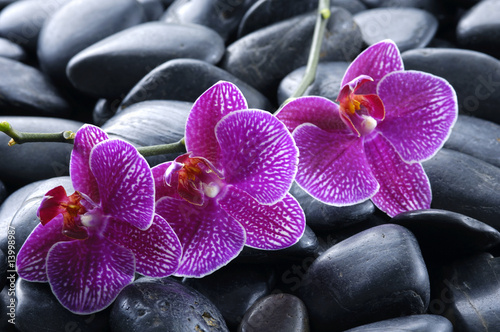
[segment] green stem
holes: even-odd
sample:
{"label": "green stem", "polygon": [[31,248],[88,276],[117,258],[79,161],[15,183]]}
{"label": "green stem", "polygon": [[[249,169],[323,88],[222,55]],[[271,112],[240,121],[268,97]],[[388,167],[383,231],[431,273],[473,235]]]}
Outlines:
{"label": "green stem", "polygon": [[141,147],[137,148],[138,152],[145,157],[165,154],[174,153],[185,153],[186,151],[184,139],[183,137],[181,140],[175,143],[158,145],[149,146]]}
{"label": "green stem", "polygon": [[0,130],[10,137],[12,137],[8,144],[10,146],[17,144],[21,144],[29,142],[56,142],[73,143],[74,139],[75,133],[71,131],[65,131],[58,133],[32,133],[22,132],[15,130],[8,122],[4,121],[0,123]]}
{"label": "green stem", "polygon": [[305,73],[299,85],[293,94],[285,102],[285,104],[295,98],[302,96],[311,83],[315,80],[317,68],[319,61],[320,51],[328,20],[331,14],[330,9],[330,0],[320,0],[318,6],[318,13],[312,43],[306,68]]}

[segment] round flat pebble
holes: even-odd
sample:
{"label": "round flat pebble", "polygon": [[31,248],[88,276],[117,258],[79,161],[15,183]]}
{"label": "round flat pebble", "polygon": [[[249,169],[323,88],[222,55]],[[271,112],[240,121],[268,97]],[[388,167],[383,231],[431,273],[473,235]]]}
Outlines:
{"label": "round flat pebble", "polygon": [[381,332],[394,331],[417,332],[453,332],[453,326],[449,320],[439,315],[434,315],[424,314],[422,315],[414,315],[395,318],[365,325],[354,328],[344,331],[345,332]]}
{"label": "round flat pebble", "polygon": [[17,44],[9,40],[4,38],[0,38],[0,57],[8,58],[14,60],[19,61],[23,61],[27,59],[27,56],[23,48]]}

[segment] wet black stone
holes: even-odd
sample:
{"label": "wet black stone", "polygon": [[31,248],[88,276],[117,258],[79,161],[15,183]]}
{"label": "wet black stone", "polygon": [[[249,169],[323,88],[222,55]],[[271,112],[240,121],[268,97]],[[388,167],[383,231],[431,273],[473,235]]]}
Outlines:
{"label": "wet black stone", "polygon": [[0,77],[0,113],[4,115],[33,115],[46,116],[67,117],[72,113],[69,104],[56,87],[38,70],[32,67],[10,59],[0,57],[0,71],[2,74]]}
{"label": "wet black stone", "polygon": [[344,331],[345,332],[379,332],[394,331],[417,332],[453,332],[453,326],[449,320],[439,315],[434,315],[424,314],[422,315],[415,315],[400,317],[382,321],[361,326]]}
{"label": "wet black stone", "polygon": [[111,0],[107,1],[97,0],[72,1],[52,15],[44,24],[39,36],[37,52],[41,68],[45,72],[56,81],[69,84],[66,75],[66,67],[70,59],[80,51],[104,38],[124,29],[141,23],[144,19],[143,7],[134,0]]}
{"label": "wet black stone", "polygon": [[486,54],[474,51],[458,49],[450,49],[444,48],[440,49],[428,48],[423,49],[412,50],[402,53],[405,69],[412,70],[418,70],[431,73],[447,80],[454,88],[457,94],[460,113],[489,120],[494,122],[500,124],[500,113],[498,107],[500,103],[500,61]]}
{"label": "wet black stone", "polygon": [[[319,63],[317,69],[315,80],[306,90],[303,95],[308,96],[313,95],[318,96],[322,96],[331,100],[335,101],[340,90],[340,85],[343,77],[350,63],[348,62],[342,62],[327,62]],[[280,83],[278,90],[278,103],[281,104],[293,94],[299,85],[305,73],[306,66],[303,66],[289,73]]]}
{"label": "wet black stone", "polygon": [[160,19],[164,12],[164,6],[161,0],[138,0],[138,1],[142,6],[145,14],[146,20],[147,21],[156,21]]}
{"label": "wet black stone", "polygon": [[391,223],[398,224],[407,228],[414,234],[418,241],[423,255],[426,260],[431,260],[439,258],[444,259],[448,259],[474,253],[486,251],[500,244],[500,232],[492,227],[473,218],[454,212],[443,210],[431,210],[410,211],[402,213],[391,219]]}
{"label": "wet black stone", "polygon": [[9,40],[4,38],[0,38],[0,57],[8,58],[14,60],[19,61],[23,61],[27,59],[27,56],[23,48],[17,44]]}
{"label": "wet black stone", "polygon": [[500,2],[495,0],[486,0],[480,2],[472,8],[462,17],[458,23],[456,36],[458,44],[462,47],[477,50],[500,58],[500,20],[498,20],[498,15],[500,11]]}
{"label": "wet black stone", "polygon": [[[288,73],[306,64],[311,44],[316,17],[315,13],[295,17],[258,30],[239,39],[228,47],[221,65],[224,69],[251,85],[267,96],[275,96],[278,84]],[[341,8],[332,7],[331,17],[328,22],[325,37],[322,44],[320,61],[350,61],[359,53],[362,45],[361,34],[350,13]]]}
{"label": "wet black stone", "polygon": [[180,58],[190,58],[202,60],[213,64],[218,63],[224,52],[224,42],[217,33],[208,28],[196,25],[186,25],[157,22],[148,22],[125,30],[108,37],[82,51],[72,58],[68,64],[67,74],[72,84],[79,90],[94,96],[108,98],[115,98],[127,93],[136,83],[157,66],[169,60]]}
{"label": "wet black stone", "polygon": [[475,256],[469,257],[456,261],[446,268],[446,272],[442,281],[442,289],[440,293],[443,296],[434,300],[439,304],[443,315],[453,323],[454,331],[458,332],[473,331],[495,331],[500,330],[500,317],[497,312],[500,312],[500,303],[497,296],[500,292],[500,281],[498,278],[500,271],[500,258],[495,258],[489,254],[485,253]]}
{"label": "wet black stone", "polygon": [[155,68],[133,87],[123,100],[120,109],[125,108],[135,103],[146,100],[177,100],[193,102],[203,93],[214,84],[221,80],[228,81],[233,83],[238,86],[245,98],[250,108],[256,108],[270,111],[272,107],[269,101],[257,90],[233,75],[220,68],[203,61],[192,59],[177,59],[166,62]]}
{"label": "wet black stone", "polygon": [[361,0],[366,6],[370,8],[391,7],[409,7],[423,9],[428,10],[434,6],[435,0]]}
{"label": "wet black stone", "polygon": [[259,299],[270,294],[274,284],[274,272],[272,268],[261,265],[252,265],[230,264],[211,274],[202,278],[186,278],[184,284],[185,284],[195,289],[208,298],[220,311],[227,325],[231,329],[236,328],[241,321],[247,310]]}
{"label": "wet black stone", "polygon": [[[238,32],[238,39],[252,32],[280,21],[312,11],[317,10],[318,6],[318,0],[297,0],[293,1],[285,0],[259,0],[245,13],[239,25]],[[358,0],[334,0],[330,2],[330,6],[338,6],[347,10],[352,14],[365,10],[367,8]]]}
{"label": "wet black stone", "polygon": [[66,0],[52,0],[48,1],[32,0],[24,0],[13,3],[2,10],[0,14],[0,36],[8,39],[15,43],[20,45],[25,49],[31,53],[36,53],[40,31],[45,21],[64,5],[70,1]]}
{"label": "wet black stone", "polygon": [[[131,143],[138,147],[178,142],[184,135],[186,120],[192,105],[191,103],[178,101],[166,101],[156,100],[154,101],[146,101],[132,105],[123,111],[109,119],[102,127],[111,137],[122,139]],[[147,160],[151,166],[167,161],[173,160],[182,152],[148,157]]]}
{"label": "wet black stone", "polygon": [[47,331],[79,331],[83,332],[100,331],[105,332],[111,330],[108,322],[109,314],[109,310],[102,311],[89,315],[80,315],[72,313],[61,305],[52,293],[51,289],[48,283],[41,283],[29,282],[19,278],[16,285],[16,300],[17,304],[16,311],[16,328],[24,332]]}
{"label": "wet black stone", "polygon": [[229,331],[219,310],[204,296],[197,291],[170,278],[156,279],[144,277],[123,289],[115,301],[111,309],[110,324],[113,328],[113,332],[140,332],[165,331],[188,332],[197,331],[216,332]]}
{"label": "wet black stone", "polygon": [[500,168],[468,155],[448,149],[441,149],[436,156],[422,164],[429,178],[431,185],[433,197],[431,207],[437,209],[442,209],[457,212],[479,220],[493,227],[500,231],[500,220],[498,217],[500,214]]}
{"label": "wet black stone", "polygon": [[[36,142],[8,147],[7,142],[11,139],[5,135],[0,135],[0,172],[0,178],[8,188],[18,188],[26,184],[39,180],[68,174],[69,160],[72,148],[71,144],[54,143]],[[42,132],[51,133],[60,132],[68,130],[75,132],[84,124],[77,121],[53,118],[33,117],[22,117],[6,116],[1,119],[10,123],[15,130],[30,132]]]}
{"label": "wet black stone", "polygon": [[410,231],[398,225],[382,225],[361,232],[335,245],[318,257],[308,270],[300,287],[300,297],[308,308],[312,328],[316,331],[342,331],[359,325],[410,314],[421,314],[425,312],[429,303],[430,291],[428,274],[417,241]]}
{"label": "wet black stone", "polygon": [[251,332],[255,331],[264,332],[309,332],[309,321],[306,307],[302,301],[294,295],[284,294],[273,294],[265,297],[256,302],[247,312],[237,331],[240,332]]}
{"label": "wet black stone", "polygon": [[307,225],[316,230],[334,230],[343,228],[366,220],[375,212],[375,207],[371,201],[369,200],[355,205],[343,207],[338,207],[325,204],[312,197],[295,183],[294,183],[291,188],[290,192],[298,201],[305,213]]}
{"label": "wet black stone", "polygon": [[411,49],[425,47],[432,39],[437,31],[438,21],[433,15],[426,11],[413,8],[401,8],[392,7],[388,8],[384,8],[367,10],[354,15],[354,19],[361,29],[363,39],[367,45],[372,45],[384,39],[392,39],[396,44],[401,52]]}
{"label": "wet black stone", "polygon": [[467,116],[462,114],[458,118],[454,126],[449,138],[445,143],[444,147],[453,150],[470,155],[496,166],[500,168],[500,142],[499,137],[500,129],[500,125],[495,123],[478,118]]}
{"label": "wet black stone", "polygon": [[244,14],[257,0],[234,0],[230,1],[224,0],[192,0],[188,1],[180,0],[176,0],[167,9],[162,19],[167,22],[176,23],[192,23],[207,26],[218,32],[225,41],[234,36],[237,28]]}
{"label": "wet black stone", "polygon": [[101,126],[108,120],[115,115],[117,111],[121,101],[120,97],[115,99],[99,99],[96,104],[93,110],[92,117],[93,123],[97,126]]}

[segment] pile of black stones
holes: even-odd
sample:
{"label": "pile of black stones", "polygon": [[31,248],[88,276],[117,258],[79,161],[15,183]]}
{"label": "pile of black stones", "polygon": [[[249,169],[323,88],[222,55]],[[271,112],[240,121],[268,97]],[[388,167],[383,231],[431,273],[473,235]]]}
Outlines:
{"label": "pile of black stones", "polygon": [[[295,246],[277,252],[246,249],[228,265],[205,278],[196,279],[138,277],[134,283],[126,287],[110,307],[93,315],[76,315],[63,308],[52,294],[48,284],[24,282],[11,271],[9,247],[17,252],[37,222],[36,211],[44,192],[60,184],[69,185],[68,166],[71,144],[35,143],[7,147],[8,136],[0,135],[0,285],[0,331],[56,331],[142,331],[261,331],[285,332],[326,331],[500,331],[500,129],[500,0],[331,0],[331,15],[323,43],[316,81],[306,90],[306,95],[320,95],[335,100],[342,75],[349,64],[366,46],[390,37],[400,48],[406,69],[429,72],[447,79],[457,91],[460,115],[448,141],[435,157],[423,163],[433,190],[432,209],[403,213],[391,219],[368,202],[341,208],[323,205],[293,185],[291,191],[306,212],[307,226],[304,236]],[[182,138],[187,114],[195,98],[220,79],[233,82],[242,90],[250,107],[274,111],[294,91],[304,72],[313,35],[317,0],[0,0],[0,121],[8,121],[18,130],[33,132],[75,131],[85,122],[101,126],[110,136],[124,139],[139,147],[174,142]],[[151,166],[172,159],[175,155],[148,157]],[[15,241],[8,243],[13,229]]]}

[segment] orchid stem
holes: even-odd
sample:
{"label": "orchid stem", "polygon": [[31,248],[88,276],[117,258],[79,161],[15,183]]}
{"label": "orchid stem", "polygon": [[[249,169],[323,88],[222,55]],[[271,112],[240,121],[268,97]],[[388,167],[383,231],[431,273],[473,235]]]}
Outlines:
{"label": "orchid stem", "polygon": [[180,141],[174,143],[157,145],[141,147],[137,148],[138,152],[145,157],[165,154],[174,153],[185,153],[186,151],[184,139],[183,137]]}
{"label": "orchid stem", "polygon": [[330,0],[320,0],[318,6],[318,10],[316,23],[311,47],[305,73],[299,85],[295,91],[284,103],[285,104],[295,98],[302,96],[311,83],[314,82],[319,61],[320,51],[328,20],[331,14],[330,9]]}
{"label": "orchid stem", "polygon": [[10,137],[12,138],[8,143],[9,147],[16,144],[21,144],[29,142],[56,142],[73,143],[75,135],[75,133],[71,131],[65,131],[57,133],[31,133],[23,132],[15,130],[8,122],[4,121],[0,123],[0,130]]}

